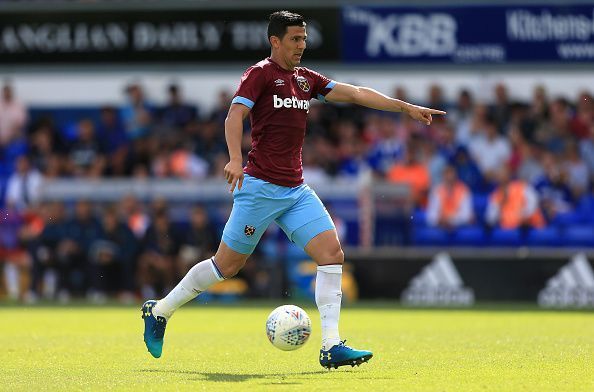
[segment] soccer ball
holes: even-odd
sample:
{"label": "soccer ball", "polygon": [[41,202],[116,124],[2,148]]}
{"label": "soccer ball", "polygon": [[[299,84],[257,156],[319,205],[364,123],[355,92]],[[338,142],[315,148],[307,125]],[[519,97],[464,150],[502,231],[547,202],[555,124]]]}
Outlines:
{"label": "soccer ball", "polygon": [[303,346],[307,341],[311,333],[311,320],[305,311],[299,307],[294,305],[284,305],[278,307],[272,311],[268,317],[266,324],[266,331],[269,341],[276,347],[282,350],[287,351],[295,350]]}

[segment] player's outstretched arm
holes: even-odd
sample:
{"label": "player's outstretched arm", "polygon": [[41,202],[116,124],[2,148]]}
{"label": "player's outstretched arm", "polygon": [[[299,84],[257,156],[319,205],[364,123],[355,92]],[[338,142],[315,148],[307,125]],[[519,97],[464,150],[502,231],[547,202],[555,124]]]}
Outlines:
{"label": "player's outstretched arm", "polygon": [[244,176],[243,171],[241,145],[243,130],[243,121],[249,113],[249,108],[242,104],[232,104],[225,120],[225,136],[229,153],[230,160],[224,168],[224,174],[228,183],[231,184],[230,191],[232,193],[237,185],[238,189],[241,190]]}
{"label": "player's outstretched arm", "polygon": [[371,88],[356,86],[344,83],[336,83],[335,87],[325,96],[326,100],[333,102],[339,102],[352,103],[379,110],[395,112],[402,112],[406,113],[414,119],[426,123],[428,126],[432,121],[432,114],[446,115],[444,111],[433,109],[411,104],[400,100],[389,97]]}

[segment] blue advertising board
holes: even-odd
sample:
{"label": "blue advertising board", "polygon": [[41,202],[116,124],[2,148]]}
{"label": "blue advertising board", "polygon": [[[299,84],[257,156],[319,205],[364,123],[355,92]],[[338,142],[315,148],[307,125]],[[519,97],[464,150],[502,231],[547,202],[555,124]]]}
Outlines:
{"label": "blue advertising board", "polygon": [[507,6],[405,7],[345,6],[342,10],[342,59],[350,63],[390,62],[407,63],[491,63],[570,62],[594,62],[594,5]]}

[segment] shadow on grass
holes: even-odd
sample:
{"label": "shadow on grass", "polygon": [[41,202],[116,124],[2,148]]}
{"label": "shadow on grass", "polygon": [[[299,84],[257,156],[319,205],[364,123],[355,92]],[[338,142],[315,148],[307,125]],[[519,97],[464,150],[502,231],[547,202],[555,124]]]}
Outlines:
{"label": "shadow on grass", "polygon": [[328,373],[328,371],[324,370],[309,372],[281,373],[247,374],[221,373],[203,372],[199,371],[179,370],[151,369],[141,369],[140,372],[151,373],[161,373],[180,374],[194,376],[203,376],[199,378],[192,377],[188,380],[199,381],[226,382],[243,382],[256,379],[269,380],[272,382],[266,383],[271,385],[276,384],[280,384],[284,385],[289,384],[302,384],[298,382],[295,382],[294,377],[306,375],[316,375]]}

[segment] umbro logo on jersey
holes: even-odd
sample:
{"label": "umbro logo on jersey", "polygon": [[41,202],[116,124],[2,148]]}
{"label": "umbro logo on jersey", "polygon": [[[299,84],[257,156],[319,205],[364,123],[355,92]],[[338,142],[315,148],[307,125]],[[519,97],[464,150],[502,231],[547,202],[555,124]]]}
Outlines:
{"label": "umbro logo on jersey", "polygon": [[284,86],[285,82],[283,79],[278,79],[274,81],[275,85],[278,86]]}
{"label": "umbro logo on jersey", "polygon": [[305,92],[309,92],[310,88],[309,82],[308,81],[305,77],[301,76],[297,76],[296,79],[298,86]]}
{"label": "umbro logo on jersey", "polygon": [[573,256],[570,262],[561,268],[559,272],[548,280],[545,288],[541,290],[538,296],[538,302],[541,307],[555,307],[559,308],[570,307],[594,307],[594,272],[585,254],[580,253]]}
{"label": "umbro logo on jersey", "polygon": [[307,100],[301,100],[293,96],[289,98],[281,98],[276,95],[273,95],[273,102],[274,108],[281,108],[283,107],[288,108],[292,108],[303,109],[307,111],[309,110],[309,106],[310,102]]}
{"label": "umbro logo on jersey", "polygon": [[423,270],[411,280],[408,287],[402,293],[401,299],[404,304],[413,305],[446,306],[450,305],[459,306],[471,306],[474,302],[474,295],[473,290],[464,286],[461,278],[453,263],[449,254],[443,252],[435,255],[431,263],[422,269]]}

